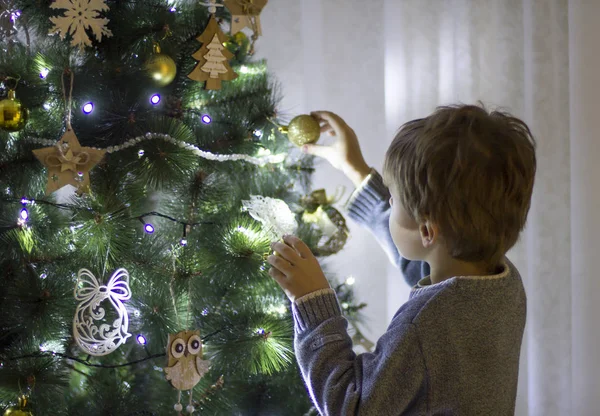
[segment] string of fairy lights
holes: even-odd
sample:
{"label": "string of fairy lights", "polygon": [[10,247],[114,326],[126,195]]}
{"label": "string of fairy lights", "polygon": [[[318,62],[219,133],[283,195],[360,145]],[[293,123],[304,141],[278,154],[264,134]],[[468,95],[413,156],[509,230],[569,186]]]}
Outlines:
{"label": "string of fairy lights", "polygon": [[[146,234],[153,234],[156,230],[155,226],[146,218],[151,217],[159,217],[181,225],[183,229],[182,236],[179,242],[180,245],[187,246],[187,235],[192,226],[211,224],[213,225],[217,223],[210,221],[186,222],[156,211],[152,211],[133,217],[129,219],[138,220],[143,224],[143,229]],[[24,197],[20,199],[12,198],[3,198],[2,201],[12,203],[20,203],[22,207],[19,212],[16,223],[13,227],[9,227],[10,229],[19,228],[27,228],[30,217],[28,206],[32,206],[36,204],[41,204],[50,205],[60,209],[65,209],[73,211],[78,209],[70,205],[51,202],[44,200],[30,199]],[[119,210],[111,215],[118,214]]]}

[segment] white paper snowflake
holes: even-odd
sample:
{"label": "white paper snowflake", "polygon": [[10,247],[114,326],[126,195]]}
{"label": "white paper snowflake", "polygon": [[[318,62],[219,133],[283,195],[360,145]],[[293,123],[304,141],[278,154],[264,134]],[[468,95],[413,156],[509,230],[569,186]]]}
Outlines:
{"label": "white paper snowflake", "polygon": [[62,40],[69,33],[72,37],[71,44],[82,49],[86,46],[91,46],[92,44],[86,30],[91,29],[97,41],[101,41],[103,35],[107,37],[112,36],[112,32],[106,27],[110,19],[101,18],[99,14],[100,12],[109,10],[109,6],[105,4],[104,0],[57,0],[52,3],[50,7],[54,9],[66,9],[64,16],[51,17],[50,20],[54,25],[49,34],[59,33]]}
{"label": "white paper snowflake", "polygon": [[293,234],[296,230],[298,226],[294,213],[290,209],[288,205],[282,200],[263,196],[251,195],[249,200],[242,200],[243,206],[255,220],[260,221],[268,232],[270,232],[273,239],[278,239],[287,234]]}

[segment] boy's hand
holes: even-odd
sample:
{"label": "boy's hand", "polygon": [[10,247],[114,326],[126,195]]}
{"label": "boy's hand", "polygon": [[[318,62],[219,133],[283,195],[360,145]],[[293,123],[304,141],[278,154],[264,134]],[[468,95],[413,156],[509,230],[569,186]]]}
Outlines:
{"label": "boy's hand", "polygon": [[319,121],[321,125],[321,133],[327,132],[332,136],[337,136],[336,142],[329,146],[309,144],[303,146],[303,152],[321,157],[327,160],[332,166],[346,174],[357,187],[370,172],[370,168],[364,160],[356,134],[339,116],[333,113],[325,111],[317,111],[310,114]]}
{"label": "boy's hand", "polygon": [[303,241],[294,236],[284,236],[283,239],[286,244],[279,242],[272,243],[271,247],[281,256],[271,255],[266,259],[273,267],[269,270],[269,274],[274,278],[281,287],[292,302],[301,297],[308,294],[321,289],[328,289],[330,286],[317,260],[308,247]]}

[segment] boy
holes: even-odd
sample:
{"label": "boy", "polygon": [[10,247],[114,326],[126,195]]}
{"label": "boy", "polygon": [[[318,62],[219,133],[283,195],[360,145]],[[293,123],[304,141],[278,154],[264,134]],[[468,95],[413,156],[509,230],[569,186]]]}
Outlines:
{"label": "boy", "polygon": [[329,416],[361,415],[376,416],[401,415],[514,415],[520,349],[525,324],[526,298],[519,272],[504,255],[516,243],[529,211],[536,167],[535,142],[528,127],[520,120],[502,112],[488,113],[483,107],[465,106],[440,107],[428,117],[411,121],[402,126],[386,153],[382,177],[364,162],[356,136],[343,120],[328,111],[313,113],[338,140],[333,146],[309,145],[304,151],[324,158],[346,173],[358,188],[348,202],[349,216],[371,230],[412,287],[409,299],[398,311],[372,353],[355,354],[335,293],[330,287],[316,259],[305,244],[295,236],[285,236],[284,243],[274,243],[272,248],[282,256],[270,256],[271,274],[291,299],[295,323],[295,353],[311,397],[320,413]]}

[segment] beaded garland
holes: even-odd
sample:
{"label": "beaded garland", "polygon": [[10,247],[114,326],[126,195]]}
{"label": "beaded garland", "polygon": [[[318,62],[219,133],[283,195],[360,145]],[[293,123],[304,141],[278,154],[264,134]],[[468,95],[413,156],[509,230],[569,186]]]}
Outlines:
{"label": "beaded garland", "polygon": [[[288,154],[267,155],[259,157],[250,156],[245,154],[239,154],[221,155],[202,150],[196,146],[176,139],[167,134],[159,133],[153,133],[149,132],[144,135],[133,138],[118,146],[110,146],[104,149],[100,149],[95,147],[90,148],[97,150],[106,150],[107,153],[114,153],[135,145],[145,140],[161,139],[178,145],[180,147],[191,151],[196,155],[205,159],[223,162],[227,161],[244,160],[250,163],[261,166],[268,164],[273,164],[282,163]],[[57,142],[49,139],[29,138],[24,141],[50,146]]]}

